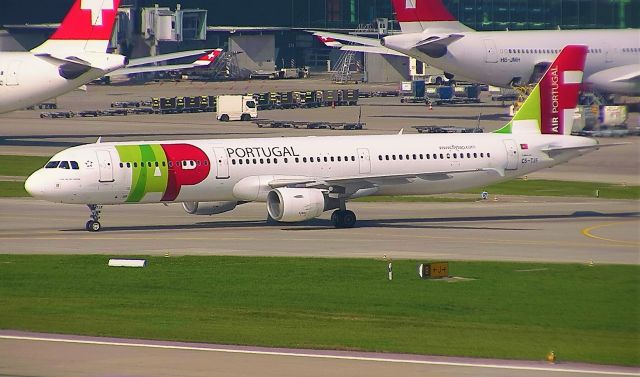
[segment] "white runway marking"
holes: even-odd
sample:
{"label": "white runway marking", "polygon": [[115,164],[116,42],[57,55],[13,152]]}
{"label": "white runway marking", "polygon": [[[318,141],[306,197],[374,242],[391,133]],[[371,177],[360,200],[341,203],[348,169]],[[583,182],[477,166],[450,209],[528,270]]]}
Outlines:
{"label": "white runway marking", "polygon": [[543,367],[475,363],[418,360],[391,358],[382,358],[358,356],[342,356],[338,355],[286,352],[252,350],[232,349],[209,347],[186,346],[143,343],[141,342],[133,343],[110,341],[82,340],[57,338],[22,336],[0,335],[0,339],[36,341],[113,346],[184,350],[216,352],[246,354],[299,357],[325,359],[330,359],[364,361],[416,364],[438,365],[460,367],[469,367],[499,369],[535,371],[563,372],[581,374],[591,374],[615,376],[640,376],[640,373],[611,371],[595,370],[573,368]]}

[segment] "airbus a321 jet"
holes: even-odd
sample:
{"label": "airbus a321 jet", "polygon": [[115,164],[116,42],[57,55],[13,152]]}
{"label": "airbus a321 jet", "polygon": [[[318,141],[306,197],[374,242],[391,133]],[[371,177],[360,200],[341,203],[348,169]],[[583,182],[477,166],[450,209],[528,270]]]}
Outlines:
{"label": "airbus a321 jet", "polygon": [[455,19],[440,0],[391,0],[402,32],[396,35],[390,35],[380,39],[320,31],[313,32],[318,36],[360,44],[340,46],[341,50],[348,50],[387,54],[405,54],[442,70],[457,78],[503,87],[514,85],[523,85],[536,82],[556,55],[567,44],[581,44],[589,46],[584,75],[586,85],[603,93],[640,95],[640,29],[546,30],[478,32],[468,27]]}
{"label": "airbus a321 jet", "polygon": [[25,183],[25,189],[35,198],[61,203],[88,204],[92,216],[86,224],[86,230],[97,231],[102,227],[99,221],[102,205],[181,202],[189,214],[210,215],[231,210],[240,204],[254,201],[265,202],[269,217],[282,222],[298,222],[318,217],[328,210],[335,210],[330,218],[336,227],[354,227],[357,216],[345,207],[348,200],[369,195],[416,195],[452,192],[510,179],[564,162],[600,147],[594,139],[569,135],[588,48],[584,46],[566,46],[551,65],[518,112],[505,126],[491,134],[435,134],[260,138],[96,143],[69,148],[53,156],[46,166],[32,174]]}
{"label": "airbus a321 jet", "polygon": [[[76,0],[59,27],[47,41],[28,52],[0,52],[0,114],[24,108],[71,91],[93,80],[115,71],[119,74],[165,70],[170,69],[196,67],[204,62],[195,62],[187,67],[176,66],[152,67],[136,67],[144,64],[202,54],[212,50],[193,50],[131,60],[129,63],[124,55],[106,53],[112,33],[120,0]],[[127,65],[126,71],[118,71]]]}

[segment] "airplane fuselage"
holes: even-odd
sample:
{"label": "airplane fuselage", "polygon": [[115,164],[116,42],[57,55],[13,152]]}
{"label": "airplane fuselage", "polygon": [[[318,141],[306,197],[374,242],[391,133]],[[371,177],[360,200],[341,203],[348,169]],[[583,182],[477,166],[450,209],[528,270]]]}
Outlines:
{"label": "airplane fuselage", "polygon": [[[640,72],[640,29],[610,30],[553,30],[490,32],[476,32],[436,31],[428,29],[421,33],[413,33],[390,36],[384,39],[385,47],[407,54],[450,73],[475,81],[506,88],[513,83],[525,84],[537,80],[533,75],[537,65],[550,63],[564,46],[572,44],[588,45],[589,50],[584,71],[585,83],[603,91],[625,94],[640,94],[640,80],[613,83],[610,80],[627,72]],[[451,35],[452,33],[461,37],[447,45],[445,54],[440,56],[415,45],[434,35]],[[617,75],[607,74],[612,69],[618,69]],[[540,72],[545,72],[542,66]]]}
{"label": "airplane fuselage", "polygon": [[0,113],[21,109],[41,102],[73,90],[78,87],[102,76],[107,72],[123,66],[124,62],[124,56],[113,54],[91,54],[91,58],[97,58],[98,66],[84,69],[78,65],[74,67],[85,71],[76,77],[73,64],[68,64],[64,68],[64,61],[44,56],[38,56],[30,52],[1,52],[0,57]]}
{"label": "airplane fuselage", "polygon": [[[354,181],[345,194],[349,198],[367,195],[433,194],[467,189],[515,177],[558,164],[583,153],[575,150],[551,158],[542,150],[550,145],[574,147],[597,144],[593,139],[570,136],[530,134],[470,134],[466,135],[408,135],[309,137],[136,142],[91,144],[70,148],[52,157],[54,167],[41,169],[32,175],[26,185],[33,196],[55,202],[91,204],[107,204],[226,201],[265,201],[272,182],[286,180],[298,181],[314,177],[321,179],[337,178]],[[67,161],[63,169],[54,162]],[[357,181],[358,177],[371,177],[362,182]]]}

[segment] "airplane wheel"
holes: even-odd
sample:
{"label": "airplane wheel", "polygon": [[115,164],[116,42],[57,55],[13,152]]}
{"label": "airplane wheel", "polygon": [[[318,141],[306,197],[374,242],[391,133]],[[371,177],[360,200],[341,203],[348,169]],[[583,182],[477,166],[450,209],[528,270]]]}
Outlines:
{"label": "airplane wheel", "polygon": [[100,222],[91,220],[88,223],[87,221],[87,226],[88,230],[92,232],[96,232],[100,230],[101,229],[101,225]]}
{"label": "airplane wheel", "polygon": [[85,226],[85,230],[89,231],[91,228],[92,222],[94,222],[90,220],[86,222]]}
{"label": "airplane wheel", "polygon": [[357,219],[355,214],[353,211],[347,210],[343,212],[342,219],[342,224],[344,228],[350,228],[354,227]]}

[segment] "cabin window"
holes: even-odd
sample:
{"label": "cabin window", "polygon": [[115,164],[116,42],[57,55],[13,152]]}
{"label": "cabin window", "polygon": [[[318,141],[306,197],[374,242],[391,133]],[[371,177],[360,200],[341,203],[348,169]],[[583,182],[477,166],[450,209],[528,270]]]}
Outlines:
{"label": "cabin window", "polygon": [[323,158],[324,162],[328,162],[328,160],[326,156]]}
{"label": "cabin window", "polygon": [[299,159],[297,156],[295,159],[296,164],[297,163],[299,163]]}
{"label": "cabin window", "polygon": [[473,153],[473,157],[476,158],[477,158],[477,153]]}
{"label": "cabin window", "polygon": [[262,158],[260,158],[259,162],[260,160],[260,164],[264,164],[264,159]]}
{"label": "cabin window", "polygon": [[236,163],[235,159],[232,159],[231,161],[232,165],[235,165]]}
{"label": "cabin window", "polygon": [[378,156],[380,161],[384,160],[383,159],[382,155],[380,155]]}
{"label": "cabin window", "polygon": [[488,151],[487,155],[488,159],[490,157],[490,153]]}
{"label": "cabin window", "polygon": [[239,159],[238,162],[239,165],[242,165],[243,164],[243,160],[241,159]]}
{"label": "cabin window", "polygon": [[288,158],[285,157],[284,159],[284,163],[288,163]]}
{"label": "cabin window", "polygon": [[307,162],[307,158],[305,157],[303,157],[303,162],[306,163]]}
{"label": "cabin window", "polygon": [[434,160],[437,159],[437,154],[433,154],[433,158]]}
{"label": "cabin window", "polygon": [[137,168],[137,162],[134,162],[133,164],[134,168]]}
{"label": "cabin window", "polygon": [[439,155],[440,159],[444,159],[444,155],[442,153]]}
{"label": "cabin window", "polygon": [[453,156],[454,159],[458,158],[457,157],[457,153],[454,153]]}
{"label": "cabin window", "polygon": [[341,156],[337,156],[337,161],[340,162],[341,162]]}
{"label": "cabin window", "polygon": [[122,168],[124,167],[124,164],[123,163],[119,163],[119,167]]}
{"label": "cabin window", "polygon": [[310,159],[310,162],[314,162],[314,157],[310,157],[309,161]]}
{"label": "cabin window", "polygon": [[430,154],[425,154],[426,159],[430,159]]}
{"label": "cabin window", "polygon": [[399,154],[401,155],[398,156],[399,160],[403,160],[403,155]]}
{"label": "cabin window", "polygon": [[392,159],[395,160],[396,160],[396,155],[392,155]]}
{"label": "cabin window", "polygon": [[253,160],[253,164],[257,164],[257,159],[254,158]]}
{"label": "cabin window", "polygon": [[46,170],[47,169],[57,168],[60,163],[59,161],[49,161],[45,166]]}
{"label": "cabin window", "polygon": [[277,164],[278,162],[277,158],[274,158],[273,161],[274,164]]}
{"label": "cabin window", "polygon": [[129,162],[127,162],[126,165],[127,168],[131,168],[131,163]]}
{"label": "cabin window", "polygon": [[483,158],[484,157],[484,153],[480,153],[480,157]]}
{"label": "cabin window", "polygon": [[385,160],[389,161],[387,160],[389,160],[389,155],[385,155]]}
{"label": "cabin window", "polygon": [[334,162],[334,156],[331,156],[330,159],[331,162]]}
{"label": "cabin window", "polygon": [[451,154],[449,153],[447,153],[446,156],[447,159],[450,159],[451,158]]}
{"label": "cabin window", "polygon": [[423,154],[419,154],[419,157],[422,161],[423,157]]}

